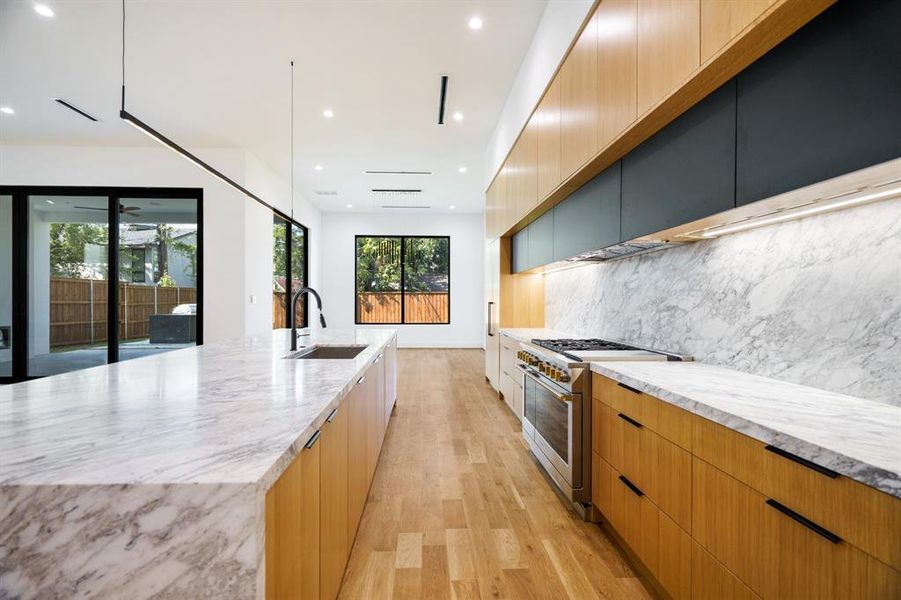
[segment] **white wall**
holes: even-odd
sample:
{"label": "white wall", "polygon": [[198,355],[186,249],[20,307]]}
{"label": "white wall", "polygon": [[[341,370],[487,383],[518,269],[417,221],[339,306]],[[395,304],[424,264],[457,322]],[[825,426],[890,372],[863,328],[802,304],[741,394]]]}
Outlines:
{"label": "white wall", "polygon": [[487,146],[483,171],[486,188],[502,163],[532,111],[540,99],[575,35],[593,4],[592,0],[550,0],[546,6],[531,43],[512,86],[504,108]]}
{"label": "white wall", "polygon": [[[192,187],[204,189],[204,341],[214,341],[266,330],[271,326],[272,215],[269,211],[167,149],[155,147],[140,148],[0,146],[0,184],[17,185]],[[240,183],[250,180],[246,185],[256,193],[274,194],[280,207],[290,206],[288,185],[242,149],[199,149],[196,154]],[[310,281],[314,286],[318,276],[318,251],[312,247],[320,222],[318,210],[303,199],[296,199],[294,210],[298,219],[312,229]],[[251,304],[251,295],[256,296],[256,304]]]}
{"label": "white wall", "polygon": [[483,214],[444,214],[438,215],[416,214],[400,215],[396,214],[332,213],[323,213],[321,250],[326,270],[323,274],[320,290],[329,327],[340,328],[354,328],[355,248],[355,235],[450,235],[451,271],[450,277],[451,301],[449,325],[409,325],[365,326],[395,328],[399,331],[398,342],[401,347],[481,347],[483,343],[483,249]]}

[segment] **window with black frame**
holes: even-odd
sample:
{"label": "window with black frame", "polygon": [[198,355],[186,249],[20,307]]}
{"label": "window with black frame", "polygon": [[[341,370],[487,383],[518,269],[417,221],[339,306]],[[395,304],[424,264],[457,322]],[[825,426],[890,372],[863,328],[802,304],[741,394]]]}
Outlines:
{"label": "window with black frame", "polygon": [[[273,329],[289,327],[289,302],[294,293],[306,284],[307,276],[307,244],[308,240],[307,229],[298,223],[288,220],[276,214],[273,220],[272,325]],[[305,296],[297,302],[296,314],[298,327],[307,327],[307,310],[308,300]]]}
{"label": "window with black frame", "polygon": [[446,236],[355,236],[355,323],[360,324],[450,324],[450,238]]}

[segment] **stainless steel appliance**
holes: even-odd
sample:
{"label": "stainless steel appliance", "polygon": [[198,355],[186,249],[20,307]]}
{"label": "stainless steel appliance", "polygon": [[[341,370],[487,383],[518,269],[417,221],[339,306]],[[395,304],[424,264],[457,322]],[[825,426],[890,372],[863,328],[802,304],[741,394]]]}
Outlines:
{"label": "stainless steel appliance", "polygon": [[532,452],[555,483],[583,518],[588,518],[591,499],[591,361],[644,360],[664,361],[669,360],[686,360],[686,357],[643,349],[605,340],[591,339],[535,339],[528,343],[522,343],[517,364],[523,375],[524,411],[523,434]]}

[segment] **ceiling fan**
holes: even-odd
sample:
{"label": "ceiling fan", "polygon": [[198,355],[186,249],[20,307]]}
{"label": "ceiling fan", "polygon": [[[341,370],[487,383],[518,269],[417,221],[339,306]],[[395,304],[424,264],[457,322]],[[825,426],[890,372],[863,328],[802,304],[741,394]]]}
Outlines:
{"label": "ceiling fan", "polygon": [[[124,215],[136,217],[141,215],[138,211],[142,208],[135,206],[131,206],[127,207],[120,204],[119,207],[119,213]],[[72,207],[78,209],[91,210],[106,211],[107,208],[78,206]]]}

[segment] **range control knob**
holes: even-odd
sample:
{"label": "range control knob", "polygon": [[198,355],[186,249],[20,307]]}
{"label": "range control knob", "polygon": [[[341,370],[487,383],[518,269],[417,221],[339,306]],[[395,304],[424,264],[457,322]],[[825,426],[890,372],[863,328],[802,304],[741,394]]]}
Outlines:
{"label": "range control knob", "polygon": [[567,382],[571,380],[570,379],[569,374],[564,371],[561,371],[559,381],[563,382]]}

